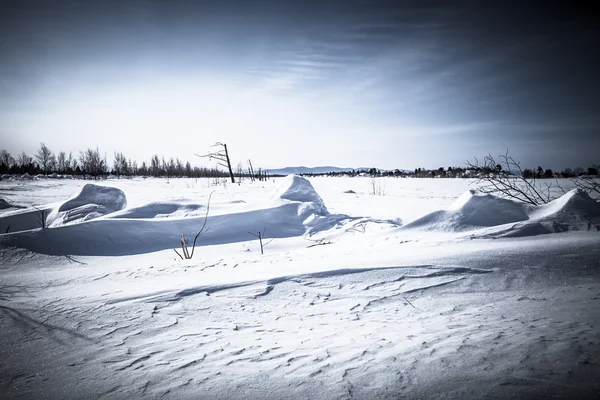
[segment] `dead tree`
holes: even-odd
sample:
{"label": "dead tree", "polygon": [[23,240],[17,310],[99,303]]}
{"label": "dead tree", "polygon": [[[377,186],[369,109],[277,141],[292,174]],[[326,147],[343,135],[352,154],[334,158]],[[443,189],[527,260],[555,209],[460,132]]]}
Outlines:
{"label": "dead tree", "polygon": [[180,239],[181,243],[182,251],[183,255],[179,253],[176,249],[173,249],[178,256],[182,259],[192,259],[194,254],[195,246],[198,238],[204,233],[208,232],[209,228],[205,229],[209,213],[210,203],[211,198],[214,191],[210,193],[208,200],[207,207],[203,224],[200,230],[196,235],[194,239],[191,253],[189,252],[186,240],[184,234],[182,234]]}
{"label": "dead tree", "polygon": [[255,177],[253,168],[251,160],[249,158],[248,163],[249,167],[248,168],[249,173],[252,183],[255,179]]}
{"label": "dead tree", "polygon": [[210,147],[211,150],[216,147],[220,149],[214,151],[212,150],[206,155],[202,155],[194,154],[197,156],[203,158],[207,157],[211,160],[214,159],[218,161],[218,165],[227,168],[230,176],[231,182],[235,184],[235,180],[228,152],[227,145],[218,141],[217,143]]}

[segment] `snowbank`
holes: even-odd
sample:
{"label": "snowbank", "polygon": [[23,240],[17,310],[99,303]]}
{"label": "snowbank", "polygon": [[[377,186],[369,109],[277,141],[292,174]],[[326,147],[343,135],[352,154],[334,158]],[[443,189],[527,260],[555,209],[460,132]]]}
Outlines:
{"label": "snowbank", "polygon": [[127,203],[125,193],[119,189],[91,184],[86,184],[79,193],[56,209],[49,214],[46,223],[48,227],[55,227],[71,223],[87,221],[124,209]]}
{"label": "snowbank", "polygon": [[529,220],[525,223],[517,224],[509,229],[500,232],[496,237],[521,237],[552,233],[557,233],[571,231],[600,231],[600,204],[590,197],[588,193],[579,189],[574,189],[555,200],[547,204],[540,206],[531,208],[529,212]]}
{"label": "snowbank", "polygon": [[404,226],[405,229],[413,228],[417,228],[429,230],[438,230],[450,232],[457,232],[469,230],[476,228],[489,227],[524,221],[529,219],[526,210],[526,205],[511,200],[498,197],[490,194],[486,194],[473,190],[469,190],[462,195],[446,210],[436,211],[418,219]]}
{"label": "snowbank", "polygon": [[[48,216],[48,229],[38,229],[6,235],[2,238],[4,244],[24,248],[41,253],[59,255],[125,255],[146,253],[178,247],[182,233],[188,238],[193,238],[203,224],[205,205],[183,205],[175,203],[152,203],[139,207],[124,209],[126,202],[124,193],[118,189],[88,184],[76,196],[63,204]],[[250,211],[208,216],[206,225],[209,230],[200,238],[199,246],[241,242],[253,239],[247,232],[266,231],[266,237],[273,238],[295,237],[329,229],[347,216],[330,215],[321,199],[307,179],[290,175],[273,194],[276,204],[270,204],[265,208]],[[198,216],[181,218],[186,212],[193,213]]]}
{"label": "snowbank", "polygon": [[519,237],[562,232],[573,230],[600,230],[600,204],[592,199],[586,192],[579,189],[574,189],[561,197],[547,204],[540,206],[532,206],[508,199],[502,198],[489,194],[484,194],[474,190],[469,190],[462,195],[446,210],[436,211],[405,225],[400,229],[416,229],[447,232],[462,232],[483,229],[482,233],[487,235],[507,237]]}
{"label": "snowbank", "polygon": [[588,193],[580,189],[573,189],[557,199],[547,204],[538,207],[530,213],[530,217],[539,219],[544,218],[563,216],[575,214],[584,215],[593,218],[600,217],[600,204],[590,197]]}
{"label": "snowbank", "polygon": [[[182,233],[188,238],[193,238],[203,224],[204,216],[189,218],[138,219],[122,218],[101,218],[90,221],[16,233],[11,235],[3,235],[0,240],[3,244],[27,249],[40,253],[58,255],[95,255],[113,256],[139,254],[179,247]],[[209,216],[206,225],[209,229],[198,242],[199,246],[233,243],[247,241],[253,239],[247,232],[262,230],[266,227],[267,237],[285,238],[305,235],[308,229],[303,220],[298,215],[298,204],[285,204],[278,207],[239,213]]]}

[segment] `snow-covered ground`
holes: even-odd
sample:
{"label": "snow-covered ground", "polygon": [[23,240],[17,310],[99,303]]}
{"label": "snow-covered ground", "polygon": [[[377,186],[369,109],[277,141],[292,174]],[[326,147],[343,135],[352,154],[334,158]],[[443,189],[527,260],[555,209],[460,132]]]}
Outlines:
{"label": "snow-covered ground", "polygon": [[[260,182],[225,183],[209,179],[70,181],[41,180],[0,182],[0,199],[5,201],[0,217],[0,398],[29,398],[318,399],[355,398],[596,398],[600,396],[600,205],[583,192],[573,190],[546,206],[532,207],[477,192],[471,180],[445,179],[302,178],[293,176]],[[208,213],[205,232],[199,238],[192,260],[182,260],[172,249],[180,251],[182,233],[190,245]],[[256,236],[260,230],[265,246],[263,255]],[[42,210],[46,228],[41,229]]]}

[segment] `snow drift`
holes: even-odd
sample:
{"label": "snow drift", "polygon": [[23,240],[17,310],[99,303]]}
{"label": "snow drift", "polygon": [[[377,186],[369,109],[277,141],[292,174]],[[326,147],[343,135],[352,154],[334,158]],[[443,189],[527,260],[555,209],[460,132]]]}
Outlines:
{"label": "snow drift", "polygon": [[554,201],[536,208],[530,213],[530,217],[541,219],[551,217],[565,217],[577,215],[583,216],[589,218],[596,218],[600,217],[600,203],[591,198],[589,194],[583,190],[579,189],[573,189]]}
{"label": "snow drift", "polygon": [[478,228],[495,226],[527,220],[526,205],[489,194],[485,194],[473,189],[466,192],[462,195],[450,206],[448,210],[442,210],[431,213],[412,222],[404,226],[404,228],[418,228],[428,230],[437,230],[455,232],[470,230]]}
{"label": "snow drift", "polygon": [[472,190],[467,191],[462,195],[446,210],[436,211],[407,224],[399,229],[417,229],[431,231],[454,232],[462,232],[479,230],[486,235],[507,237],[528,236],[574,230],[600,230],[600,204],[592,199],[586,192],[579,189],[574,189],[561,197],[547,204],[540,206],[533,206],[512,200]]}
{"label": "snow drift", "polygon": [[[24,248],[41,253],[57,255],[101,255],[114,256],[146,253],[178,247],[182,233],[188,238],[193,238],[204,222],[204,215],[190,218],[154,218],[159,215],[180,212],[190,206],[167,203],[157,203],[121,211],[127,202],[124,193],[117,189],[87,184],[79,194],[63,204],[49,216],[49,229],[39,229],[4,235],[1,240],[4,244]],[[331,228],[339,219],[329,214],[322,200],[307,179],[290,175],[273,194],[274,203],[263,209],[219,215],[209,215],[206,224],[209,229],[196,244],[200,246],[240,242],[251,240],[248,231],[266,230],[266,237],[280,238],[293,237]],[[198,210],[206,205],[194,205],[193,209]]]}
{"label": "snow drift", "polygon": [[127,203],[125,193],[119,189],[91,184],[86,184],[79,193],[61,205],[48,216],[46,223],[48,227],[55,227],[71,223],[82,222],[87,221],[124,209]]}

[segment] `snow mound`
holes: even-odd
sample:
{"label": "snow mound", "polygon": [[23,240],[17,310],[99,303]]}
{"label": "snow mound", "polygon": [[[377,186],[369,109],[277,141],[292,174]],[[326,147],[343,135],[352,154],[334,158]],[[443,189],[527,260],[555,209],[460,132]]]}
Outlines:
{"label": "snow mound", "polygon": [[477,228],[490,227],[528,220],[527,206],[521,203],[489,194],[485,194],[473,189],[466,192],[462,195],[446,210],[436,211],[405,225],[404,228],[419,228],[429,230],[440,230],[450,232],[458,232]]}
{"label": "snow mound", "polygon": [[309,209],[320,215],[327,214],[328,212],[323,201],[310,182],[310,181],[305,178],[295,175],[288,175],[283,180],[277,189],[273,193],[272,198],[280,199],[295,202],[307,203],[308,207],[303,208],[303,212]]}
{"label": "snow mound", "polygon": [[67,201],[51,212],[47,219],[46,223],[48,227],[55,227],[71,223],[87,221],[93,219],[124,209],[127,203],[125,193],[119,189],[91,184],[86,184],[77,195]]}
{"label": "snow mound", "polygon": [[[530,213],[530,219],[550,233],[557,233],[571,231],[600,231],[600,203],[591,198],[588,193],[580,189],[575,189],[568,192],[559,198],[547,204],[534,208]],[[526,236],[521,233],[526,227],[520,226],[514,229],[518,232],[512,236]]]}
{"label": "snow mound", "polygon": [[572,231],[600,231],[600,203],[591,198],[588,193],[579,189],[575,189],[547,204],[539,206],[532,206],[508,199],[481,193],[475,190],[469,190],[459,197],[448,210],[435,211],[406,225],[400,229],[408,229],[412,228],[431,231],[454,232],[477,231],[477,236],[486,237],[523,237]]}
{"label": "snow mound", "polygon": [[181,204],[169,202],[154,202],[142,206],[125,209],[109,216],[112,218],[148,219],[157,218],[170,218],[181,217],[198,216],[200,213],[203,206],[196,204]]}
{"label": "snow mound", "polygon": [[537,207],[530,215],[531,218],[542,219],[577,214],[593,218],[600,217],[600,203],[591,198],[588,193],[580,189],[573,189],[557,199],[547,204]]}

